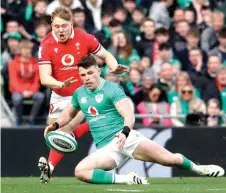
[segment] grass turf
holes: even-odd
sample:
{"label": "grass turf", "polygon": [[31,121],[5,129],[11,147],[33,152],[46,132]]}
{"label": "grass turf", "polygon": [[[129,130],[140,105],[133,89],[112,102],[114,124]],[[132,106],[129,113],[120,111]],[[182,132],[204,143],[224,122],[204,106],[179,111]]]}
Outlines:
{"label": "grass turf", "polygon": [[114,193],[126,192],[155,193],[184,193],[182,192],[190,193],[226,193],[226,177],[220,178],[172,178],[153,178],[149,180],[150,185],[120,185],[116,184],[110,185],[99,185],[87,184],[79,181],[74,178],[52,178],[49,184],[39,184],[39,178],[30,177],[26,178],[1,178],[1,187],[2,193]]}

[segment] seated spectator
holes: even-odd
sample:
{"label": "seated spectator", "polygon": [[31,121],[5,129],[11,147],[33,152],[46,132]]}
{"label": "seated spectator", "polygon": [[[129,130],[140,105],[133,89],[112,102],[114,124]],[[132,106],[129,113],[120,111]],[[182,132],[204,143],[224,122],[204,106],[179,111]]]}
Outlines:
{"label": "seated spectator", "polygon": [[85,19],[86,21],[86,16],[84,10],[78,7],[78,8],[72,10],[73,16],[74,27],[77,28],[84,30],[89,33],[92,33],[93,31],[93,29],[89,26],[86,24]]}
{"label": "seated spectator", "polygon": [[221,106],[222,104],[221,108],[224,112],[225,114],[226,112],[226,67],[224,66],[223,66],[219,68],[217,72],[216,83],[217,81],[217,87],[220,92],[221,102]]}
{"label": "seated spectator", "polygon": [[136,50],[133,48],[131,43],[126,33],[122,31],[120,31],[113,35],[113,40],[112,45],[109,50],[114,56],[117,59],[118,63],[123,65],[130,66],[130,64],[134,61],[139,62],[140,60],[140,58]]}
{"label": "seated spectator", "polygon": [[153,52],[154,39],[155,33],[154,35],[155,29],[155,23],[152,19],[148,18],[145,18],[141,23],[141,30],[142,34],[141,34],[140,38],[137,38],[136,45],[135,47],[138,52],[140,57],[147,56],[152,60]]}
{"label": "seated spectator", "polygon": [[210,54],[216,54],[220,57],[221,61],[222,64],[226,66],[226,28],[222,29],[219,33],[219,38],[218,36],[219,42],[219,46],[217,48],[210,52]]}
{"label": "seated spectator", "polygon": [[121,25],[122,23],[123,28],[124,28],[128,27],[128,23],[129,25],[127,18],[127,16],[128,14],[126,9],[122,7],[120,7],[116,9],[113,14],[113,18],[119,21],[120,21]]}
{"label": "seated spectator", "polygon": [[166,62],[171,64],[173,67],[173,73],[175,74],[180,71],[180,68],[181,64],[173,55],[173,54],[172,50],[168,44],[161,44],[159,47],[159,56],[157,61],[153,63],[152,67],[151,67],[156,75],[157,74],[160,72],[162,65],[162,64]]}
{"label": "seated spectator", "polygon": [[145,9],[143,7],[139,7],[137,6],[132,13],[132,22],[129,24],[127,28],[125,28],[127,32],[128,33],[133,45],[135,45],[136,39],[137,38],[139,37],[141,33],[140,29],[140,25],[145,16]]}
{"label": "seated spectator", "polygon": [[175,85],[174,81],[175,82],[174,78],[173,69],[172,65],[167,62],[163,63],[160,71],[158,75],[157,83],[160,85],[162,89],[166,92],[174,90]]}
{"label": "seated spectator", "polygon": [[185,19],[191,27],[196,27],[196,16],[195,12],[192,8],[189,8],[185,9]]}
{"label": "seated spectator", "polygon": [[141,82],[141,74],[138,68],[131,68],[129,74],[129,78],[125,85],[126,85],[127,88],[130,93],[130,96],[133,95],[138,92],[142,89]]}
{"label": "seated spectator", "polygon": [[[192,85],[191,80],[187,72],[179,72],[176,76],[176,81],[175,85],[176,83],[175,90],[173,91],[167,92],[167,97],[169,104],[171,104],[177,100],[179,99],[179,93],[181,93],[181,89],[185,86],[188,85]],[[198,98],[200,98],[200,93],[198,89],[197,88],[193,88],[195,93],[195,96]]]}
{"label": "seated spectator", "polygon": [[[189,60],[189,51],[194,48],[200,48],[199,45],[200,37],[200,33],[198,29],[196,28],[192,28],[188,33],[186,37],[186,47],[185,49],[178,52],[176,56],[182,64],[181,70],[188,71],[190,69],[189,66],[190,61]],[[203,50],[202,52],[203,60],[204,64],[207,60],[207,56],[205,52]]]}
{"label": "seated spectator", "polygon": [[207,123],[206,122],[207,126],[218,126],[222,124],[223,122],[223,120],[221,116],[222,114],[220,107],[220,102],[216,99],[210,99],[207,104],[207,121],[206,119]]}
{"label": "seated spectator", "polygon": [[[138,112],[141,114],[164,115],[169,115],[170,113],[170,107],[168,103],[166,102],[165,93],[158,84],[154,84],[150,89],[148,92],[148,99],[141,102],[137,107]],[[142,121],[145,126],[148,126],[158,124],[158,125],[161,124],[161,126],[172,126],[172,123],[170,119],[162,119],[162,122],[159,121],[161,120],[157,117],[153,117],[155,118],[143,118],[143,121]]]}
{"label": "seated spectator", "polygon": [[151,61],[149,57],[147,56],[143,56],[140,61],[139,67],[142,72],[143,72],[149,68],[150,68],[151,64]]}
{"label": "seated spectator", "polygon": [[224,25],[224,15],[223,13],[219,11],[214,11],[216,12],[213,12],[211,20],[212,22],[212,26],[207,28],[202,32],[201,39],[201,48],[207,53],[211,52],[213,50],[217,47],[219,42],[218,41],[218,34],[223,27]]}
{"label": "seated spectator", "polygon": [[22,40],[20,44],[20,56],[15,57],[15,58],[9,65],[9,78],[10,84],[9,88],[11,93],[12,93],[12,99],[13,105],[15,108],[16,115],[17,121],[17,125],[20,126],[22,125],[23,105],[23,101],[26,99],[31,99],[35,102],[34,103],[32,107],[30,116],[29,120],[29,124],[33,125],[35,124],[35,120],[38,114],[44,100],[44,94],[39,92],[38,91],[40,87],[40,82],[38,70],[38,64],[35,58],[31,56],[32,48],[32,43],[27,40]]}
{"label": "seated spectator", "polygon": [[73,9],[78,8],[78,7],[83,8],[82,4],[81,4],[80,0],[55,0],[51,2],[47,7],[46,13],[49,15],[51,15],[54,10],[61,5],[68,7],[73,10]]}
{"label": "seated spectator", "polygon": [[129,23],[127,24],[131,23],[132,19],[132,13],[136,7],[136,0],[122,0],[122,3],[123,7],[127,12],[127,19],[126,23]]}
{"label": "seated spectator", "polygon": [[212,16],[212,12],[210,6],[202,6],[200,10],[200,15],[202,19],[197,22],[198,26],[198,29],[199,27],[201,33],[207,28],[211,26],[212,26],[212,22],[211,20]]}
{"label": "seated spectator", "polygon": [[168,29],[170,26],[170,19],[169,15],[168,8],[172,5],[173,1],[163,0],[158,1],[160,2],[154,2],[151,7],[149,11],[149,18],[153,19],[154,20],[156,24],[156,29],[161,28],[163,27]]}
{"label": "seated spectator", "polygon": [[[204,102],[200,99],[197,98],[194,93],[194,89],[193,89],[192,85],[187,85],[182,88],[180,93],[179,96],[179,100],[176,101],[172,103],[171,108],[171,114],[172,116],[185,115],[196,113],[201,113],[205,114],[206,112],[206,106]],[[172,118],[173,125],[176,126],[184,126],[184,119],[182,118]]]}

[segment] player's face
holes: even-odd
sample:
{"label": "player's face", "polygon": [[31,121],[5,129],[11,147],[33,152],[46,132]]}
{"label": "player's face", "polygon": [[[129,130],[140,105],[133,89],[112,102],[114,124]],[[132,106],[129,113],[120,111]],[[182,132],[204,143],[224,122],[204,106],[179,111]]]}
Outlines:
{"label": "player's face", "polygon": [[96,66],[95,67],[94,65],[86,69],[82,67],[79,68],[79,74],[82,81],[85,86],[90,90],[95,90],[99,86],[101,78],[100,77],[101,69]]}
{"label": "player's face", "polygon": [[59,40],[61,42],[66,42],[68,40],[71,35],[73,27],[72,26],[72,21],[67,21],[61,18],[57,17],[55,17],[52,22],[52,29],[54,32],[56,36]]}

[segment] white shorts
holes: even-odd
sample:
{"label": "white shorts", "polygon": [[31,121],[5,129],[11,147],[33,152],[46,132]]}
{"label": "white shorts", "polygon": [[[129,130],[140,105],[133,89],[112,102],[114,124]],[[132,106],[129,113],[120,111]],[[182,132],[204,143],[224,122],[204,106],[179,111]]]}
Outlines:
{"label": "white shorts", "polygon": [[127,158],[134,158],[133,155],[133,153],[138,145],[143,141],[148,140],[148,138],[147,138],[137,131],[136,130],[132,130],[129,135],[124,146],[124,148],[122,151],[118,149],[118,144],[116,144],[118,139],[116,138],[115,138],[108,144],[102,148],[98,149],[98,150],[92,154],[95,154],[101,158],[104,155],[106,155],[112,158],[116,163],[117,167],[124,163]]}
{"label": "white shorts", "polygon": [[68,96],[64,97],[59,95],[54,92],[52,92],[50,100],[49,113],[48,117],[51,118],[52,118],[56,119],[60,114],[71,102],[72,96]]}

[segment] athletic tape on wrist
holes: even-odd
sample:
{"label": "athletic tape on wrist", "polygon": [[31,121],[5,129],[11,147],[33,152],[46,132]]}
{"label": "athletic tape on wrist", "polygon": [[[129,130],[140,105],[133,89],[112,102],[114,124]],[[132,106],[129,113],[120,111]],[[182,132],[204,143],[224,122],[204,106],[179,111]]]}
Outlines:
{"label": "athletic tape on wrist", "polygon": [[123,130],[122,131],[122,132],[126,137],[127,138],[131,130],[128,126],[124,126]]}
{"label": "athletic tape on wrist", "polygon": [[58,122],[54,122],[53,125],[55,128],[56,131],[59,127],[59,123]]}

